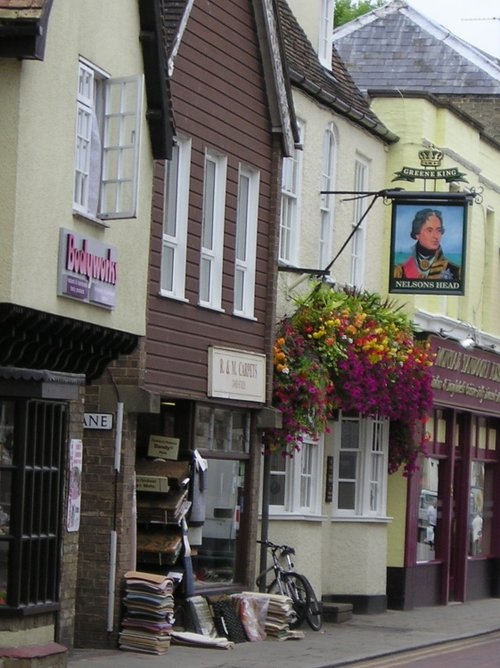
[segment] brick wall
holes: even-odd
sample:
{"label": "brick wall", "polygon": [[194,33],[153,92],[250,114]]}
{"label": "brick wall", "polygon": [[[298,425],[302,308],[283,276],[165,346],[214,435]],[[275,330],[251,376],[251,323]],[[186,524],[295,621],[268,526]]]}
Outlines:
{"label": "brick wall", "polygon": [[[66,465],[65,476],[65,491],[62,511],[61,544],[61,557],[60,596],[61,609],[59,613],[55,639],[70,649],[73,645],[77,572],[78,562],[78,550],[79,536],[78,532],[66,532],[66,505],[68,482],[68,471]],[[85,389],[81,387],[79,400],[70,402],[69,406],[68,439],[81,439],[83,435],[83,421]]]}
{"label": "brick wall", "polygon": [[[82,484],[82,503],[79,539],[76,602],[75,647],[116,647],[121,615],[121,586],[124,574],[131,566],[133,479],[135,467],[136,415],[128,413],[125,405],[119,474],[115,472],[115,428],[109,431],[85,430]],[[136,385],[142,373],[142,347],[132,354],[121,358],[111,364],[101,378],[86,389],[85,412],[101,412],[100,401],[102,392],[111,388],[120,402],[120,385]],[[117,544],[115,591],[113,599],[113,630],[108,633],[108,612],[111,608],[108,598],[110,566],[111,533],[116,530]]]}

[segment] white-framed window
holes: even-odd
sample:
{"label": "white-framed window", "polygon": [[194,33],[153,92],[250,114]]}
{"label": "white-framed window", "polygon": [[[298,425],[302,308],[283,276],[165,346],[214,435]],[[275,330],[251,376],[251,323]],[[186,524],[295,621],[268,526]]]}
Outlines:
{"label": "white-framed window", "polygon": [[333,0],[322,0],[321,7],[319,37],[318,52],[319,59],[322,65],[330,70],[332,67],[332,55],[333,33],[333,20],[334,4]]}
{"label": "white-framed window", "polygon": [[191,140],[179,137],[173,149],[171,160],[165,163],[164,217],[163,226],[161,268],[161,294],[165,296],[183,300],[185,296],[186,248],[187,239],[191,148]]}
{"label": "white-framed window", "polygon": [[73,204],[74,211],[82,216],[98,220],[136,217],[137,203],[138,163],[140,139],[141,110],[143,93],[143,76],[110,78],[86,61],[80,58],[78,66],[77,107],[75,137],[75,170]]}
{"label": "white-framed window", "polygon": [[269,455],[271,459],[269,512],[274,515],[285,514],[296,514],[317,515],[321,514],[321,490],[323,451],[323,437],[316,441],[305,439],[298,452],[294,453],[293,457],[283,456],[280,451]]}
{"label": "white-framed window", "polygon": [[[296,148],[293,156],[284,158],[282,166],[281,203],[280,227],[279,260],[287,264],[296,264],[298,251],[299,219],[299,201],[302,166],[302,149]],[[304,141],[304,127],[302,123],[297,122],[301,145]]]}
{"label": "white-framed window", "polygon": [[389,420],[377,417],[369,418],[339,414],[339,421],[334,423],[334,480],[333,513],[335,517],[386,517],[386,491],[388,452]]}
{"label": "white-framed window", "polygon": [[[350,285],[362,287],[364,278],[365,243],[366,231],[366,220],[363,221],[354,234],[351,243],[351,257],[350,280]],[[354,191],[359,193],[368,191],[369,175],[368,161],[360,157],[355,158],[354,173]],[[353,213],[353,227],[355,227],[365,213],[367,208],[367,197],[358,197],[354,200]]]}
{"label": "white-framed window", "polygon": [[253,318],[254,312],[257,229],[260,173],[240,164],[238,184],[238,193],[236,219],[236,239],[234,285],[234,314],[242,317]]}
{"label": "white-framed window", "polygon": [[319,268],[325,268],[331,261],[332,231],[333,219],[334,195],[323,192],[334,190],[335,176],[336,142],[333,126],[330,124],[325,130],[323,137],[322,158],[320,185],[320,221],[319,248]]}
{"label": "white-framed window", "polygon": [[227,164],[227,157],[208,150],[205,155],[202,224],[201,239],[199,302],[201,306],[221,310],[224,226]]}

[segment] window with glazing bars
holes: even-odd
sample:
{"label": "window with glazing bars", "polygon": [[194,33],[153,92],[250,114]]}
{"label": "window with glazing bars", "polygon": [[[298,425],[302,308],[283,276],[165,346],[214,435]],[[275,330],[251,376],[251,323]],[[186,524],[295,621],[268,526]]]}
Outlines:
{"label": "window with glazing bars", "polygon": [[0,608],[23,608],[39,606],[44,610],[51,609],[58,604],[59,552],[63,479],[63,448],[66,430],[66,407],[64,403],[34,400],[0,401],[0,414],[10,422],[5,421],[0,432],[11,426],[11,450],[8,459],[3,457],[0,466],[2,489],[5,481],[9,481],[10,498],[1,500],[8,503],[8,519],[5,532],[0,532]]}

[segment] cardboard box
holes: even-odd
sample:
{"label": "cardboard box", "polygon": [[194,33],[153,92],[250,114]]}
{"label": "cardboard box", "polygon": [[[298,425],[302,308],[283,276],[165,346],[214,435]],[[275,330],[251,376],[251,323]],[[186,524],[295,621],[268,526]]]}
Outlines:
{"label": "cardboard box", "polygon": [[149,439],[148,452],[148,456],[160,458],[164,459],[177,460],[178,456],[180,440],[179,438],[168,437],[159,435],[151,435]]}
{"label": "cardboard box", "polygon": [[159,476],[141,475],[136,475],[136,487],[137,491],[142,492],[169,492],[169,485],[168,478]]}

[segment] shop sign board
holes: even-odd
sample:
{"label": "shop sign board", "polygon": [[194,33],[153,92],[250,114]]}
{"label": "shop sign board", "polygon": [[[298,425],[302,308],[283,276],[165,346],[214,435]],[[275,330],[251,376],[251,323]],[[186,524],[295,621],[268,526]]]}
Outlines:
{"label": "shop sign board", "polygon": [[435,336],[430,336],[431,352],[435,355],[432,370],[432,388],[435,403],[492,415],[500,415],[500,356],[481,350],[465,350],[458,343]]}
{"label": "shop sign board", "polygon": [[265,403],[266,373],[266,355],[234,349],[211,346],[208,350],[208,396],[222,398]]}
{"label": "shop sign board", "polygon": [[59,241],[58,286],[58,295],[111,310],[115,307],[118,264],[116,247],[101,242],[85,235],[61,228]]}

